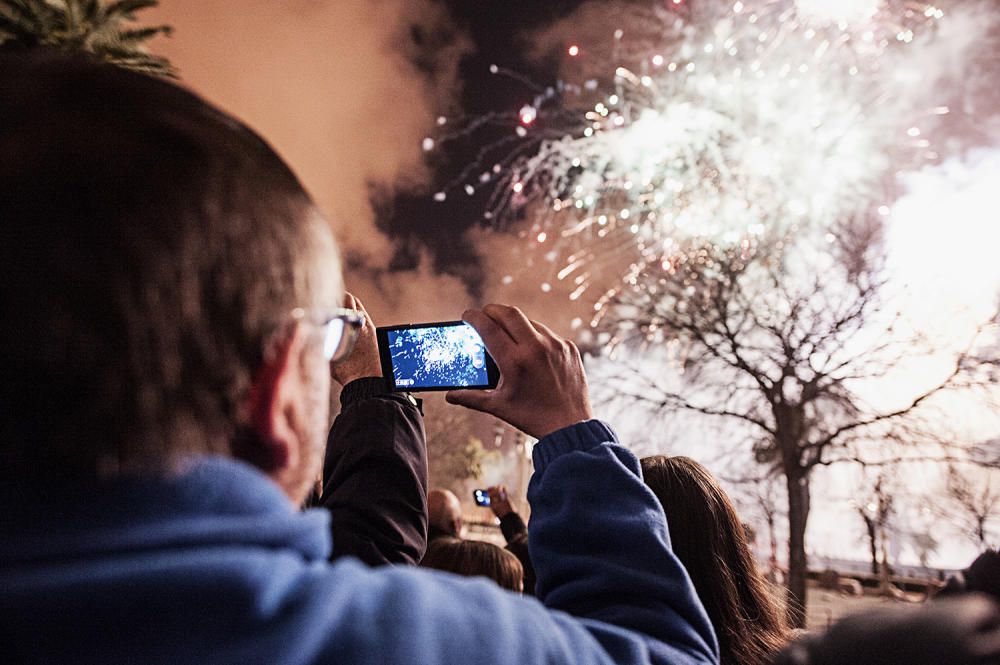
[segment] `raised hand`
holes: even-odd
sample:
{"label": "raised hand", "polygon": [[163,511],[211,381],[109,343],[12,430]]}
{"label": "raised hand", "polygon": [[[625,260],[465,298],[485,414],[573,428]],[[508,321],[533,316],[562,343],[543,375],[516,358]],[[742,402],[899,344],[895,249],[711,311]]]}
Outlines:
{"label": "raised hand", "polygon": [[375,326],[361,301],[350,293],[345,293],[344,308],[354,309],[364,316],[364,325],[358,333],[358,338],[352,351],[349,356],[331,366],[332,378],[343,386],[358,378],[373,377],[381,377],[382,373],[377,342]]}
{"label": "raised hand", "polygon": [[486,489],[490,499],[490,507],[492,511],[497,518],[502,518],[511,513],[514,512],[509,500],[505,486],[492,486]]}
{"label": "raised hand", "polygon": [[556,430],[592,418],[587,381],[580,352],[575,344],[558,336],[542,324],[530,320],[516,307],[492,304],[480,310],[467,310],[462,318],[478,331],[500,370],[501,378],[496,390],[458,390],[447,393],[448,402],[492,414],[533,437],[540,438]]}

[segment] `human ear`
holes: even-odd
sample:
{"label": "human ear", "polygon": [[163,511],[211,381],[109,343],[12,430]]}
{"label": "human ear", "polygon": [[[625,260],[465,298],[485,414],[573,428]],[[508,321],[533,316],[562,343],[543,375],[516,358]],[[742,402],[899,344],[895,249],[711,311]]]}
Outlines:
{"label": "human ear", "polygon": [[296,324],[291,333],[272,345],[253,381],[247,405],[250,426],[256,435],[253,450],[248,451],[250,460],[285,490],[290,475],[300,465],[303,445],[299,423],[308,388],[301,358],[307,339],[304,327]]}

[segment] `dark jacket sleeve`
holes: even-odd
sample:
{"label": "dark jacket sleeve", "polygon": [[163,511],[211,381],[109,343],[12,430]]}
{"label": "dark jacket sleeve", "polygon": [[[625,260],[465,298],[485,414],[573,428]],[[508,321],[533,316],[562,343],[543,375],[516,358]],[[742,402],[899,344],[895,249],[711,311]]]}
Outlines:
{"label": "dark jacket sleeve", "polygon": [[527,536],[527,528],[523,520],[518,513],[512,512],[499,519],[500,527],[505,540],[508,544],[513,540],[519,536]]}
{"label": "dark jacket sleeve", "polygon": [[523,593],[528,596],[533,595],[536,581],[534,569],[531,562],[528,544],[528,532],[526,524],[519,514],[513,511],[499,519],[501,531],[507,543],[506,549],[514,554],[522,564],[523,572]]}
{"label": "dark jacket sleeve", "polygon": [[425,554],[427,539],[427,461],[423,420],[418,401],[408,395],[387,392],[382,378],[363,378],[349,383],[341,393],[341,412],[334,422],[328,440],[324,470],[324,484],[320,505],[330,511],[334,559],[353,555],[371,566],[393,563],[417,564]]}

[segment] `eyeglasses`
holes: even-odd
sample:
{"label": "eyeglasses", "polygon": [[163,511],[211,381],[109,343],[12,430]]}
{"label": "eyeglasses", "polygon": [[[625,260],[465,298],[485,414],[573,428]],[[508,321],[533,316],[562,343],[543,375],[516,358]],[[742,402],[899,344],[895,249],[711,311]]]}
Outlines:
{"label": "eyeglasses", "polygon": [[364,324],[364,318],[357,310],[340,308],[329,310],[319,311],[297,308],[291,312],[292,318],[316,327],[322,335],[324,356],[329,362],[333,363],[345,358],[351,353],[360,331]]}

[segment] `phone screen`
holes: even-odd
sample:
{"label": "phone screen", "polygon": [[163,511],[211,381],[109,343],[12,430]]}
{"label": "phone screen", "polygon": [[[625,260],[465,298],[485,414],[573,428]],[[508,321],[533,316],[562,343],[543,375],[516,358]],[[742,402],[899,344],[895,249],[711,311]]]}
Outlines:
{"label": "phone screen", "polygon": [[477,505],[483,507],[488,507],[492,504],[487,490],[483,489],[474,489],[473,494],[474,500]]}
{"label": "phone screen", "polygon": [[476,330],[462,321],[397,326],[377,329],[382,369],[392,391],[408,391],[445,390],[466,388],[495,389],[500,373]]}

